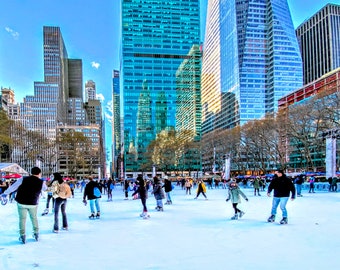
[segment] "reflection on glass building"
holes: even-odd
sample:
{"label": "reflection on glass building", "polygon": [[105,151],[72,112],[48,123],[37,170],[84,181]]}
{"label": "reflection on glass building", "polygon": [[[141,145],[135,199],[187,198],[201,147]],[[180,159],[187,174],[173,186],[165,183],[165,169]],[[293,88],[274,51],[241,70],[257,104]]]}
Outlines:
{"label": "reflection on glass building", "polygon": [[147,169],[147,145],[155,138],[156,134],[163,130],[175,129],[176,121],[176,72],[181,63],[187,56],[193,44],[200,44],[200,15],[199,0],[175,0],[169,1],[139,0],[124,0],[122,4],[122,60],[121,71],[122,93],[124,102],[123,108],[124,149],[125,171],[151,170],[151,164]]}
{"label": "reflection on glass building", "polygon": [[296,34],[300,45],[303,62],[304,78],[304,84],[307,84],[318,79],[325,74],[335,69],[340,66],[340,5],[332,4],[328,4],[310,18],[300,25],[296,30]]}
{"label": "reflection on glass building", "polygon": [[279,98],[302,86],[302,65],[300,53],[288,5],[286,0],[269,1],[265,0],[254,1],[240,0],[209,0],[207,18],[205,43],[202,67],[202,134],[207,133],[213,130],[231,128],[245,123],[250,120],[262,118],[265,114],[277,111],[277,102]]}

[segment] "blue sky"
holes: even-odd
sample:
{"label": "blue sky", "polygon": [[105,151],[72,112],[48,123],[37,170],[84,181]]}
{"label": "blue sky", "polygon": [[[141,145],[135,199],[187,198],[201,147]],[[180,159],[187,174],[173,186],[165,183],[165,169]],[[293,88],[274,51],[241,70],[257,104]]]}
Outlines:
{"label": "blue sky", "polygon": [[[83,63],[83,80],[95,80],[97,88],[97,92],[102,97],[104,109],[109,107],[112,97],[112,69],[119,69],[119,29],[120,13],[119,8],[120,0],[8,0],[0,0],[0,86],[12,88],[15,92],[17,102],[22,102],[24,97],[34,94],[33,81],[43,81],[43,42],[42,38],[43,26],[56,26],[60,27],[68,53],[69,58],[82,59]],[[339,4],[340,0],[288,0],[295,27],[311,16],[329,2]],[[110,125],[106,124],[107,133],[106,140],[108,149],[111,141]],[[201,0],[204,6],[207,0]]]}

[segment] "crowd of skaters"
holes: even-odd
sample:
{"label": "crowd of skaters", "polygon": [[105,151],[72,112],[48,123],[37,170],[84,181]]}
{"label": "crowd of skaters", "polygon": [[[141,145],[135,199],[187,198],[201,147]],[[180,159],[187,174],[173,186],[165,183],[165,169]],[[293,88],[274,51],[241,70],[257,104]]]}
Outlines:
{"label": "crowd of skaters", "polygon": [[[62,217],[62,230],[68,230],[66,207],[68,198],[74,198],[74,190],[77,189],[83,194],[83,201],[86,206],[89,200],[90,215],[89,219],[100,218],[100,199],[107,194],[107,201],[112,201],[112,192],[118,184],[123,188],[125,199],[129,199],[129,191],[131,199],[140,199],[142,204],[142,213],[139,215],[144,218],[149,218],[146,202],[148,198],[148,193],[154,197],[157,211],[164,211],[163,199],[166,199],[165,205],[172,204],[171,192],[175,186],[181,187],[184,191],[186,195],[191,195],[192,190],[196,188],[196,200],[201,194],[207,200],[207,189],[212,189],[217,188],[228,189],[226,201],[231,201],[235,214],[231,219],[237,219],[242,217],[245,213],[237,207],[241,197],[248,201],[248,199],[239,187],[254,189],[254,196],[261,196],[259,191],[265,191],[267,184],[269,183],[267,194],[269,197],[272,190],[274,190],[272,213],[267,222],[274,222],[277,208],[279,204],[283,214],[283,218],[280,223],[285,225],[288,221],[285,207],[291,192],[291,200],[295,199],[295,188],[296,186],[297,196],[302,196],[301,191],[301,185],[307,182],[310,186],[309,192],[313,194],[314,190],[315,177],[300,175],[293,179],[286,176],[282,171],[277,171],[272,179],[263,178],[259,176],[247,179],[238,179],[234,178],[228,179],[209,178],[204,180],[200,178],[182,178],[171,181],[167,175],[162,178],[157,176],[150,178],[139,175],[136,180],[132,179],[125,179],[121,181],[116,181],[111,178],[99,180],[91,177],[78,181],[66,180],[58,173],[54,173],[52,178],[47,181],[41,181],[41,172],[35,175],[33,174],[25,180],[38,178],[41,183],[41,188],[38,196],[46,198],[46,208],[41,215],[47,215],[51,204],[54,215],[53,232],[57,233],[59,229],[59,223],[58,214],[60,209]],[[16,181],[12,181],[4,188],[2,197],[9,195],[10,198],[15,198],[18,187]],[[21,208],[19,212],[20,241],[25,243],[25,230],[26,216]],[[30,207],[26,207],[33,225],[34,238],[38,241],[38,228],[36,218]],[[335,177],[328,179],[329,185],[329,191],[337,192],[337,185],[338,179]],[[60,190],[62,185],[67,186],[67,190],[60,194],[54,192],[56,184]],[[281,188],[278,184],[278,179],[284,179],[285,185],[284,191],[276,191]],[[39,199],[36,199],[33,203],[35,210]],[[21,178],[19,186],[23,183]],[[22,206],[16,198],[19,205]]]}

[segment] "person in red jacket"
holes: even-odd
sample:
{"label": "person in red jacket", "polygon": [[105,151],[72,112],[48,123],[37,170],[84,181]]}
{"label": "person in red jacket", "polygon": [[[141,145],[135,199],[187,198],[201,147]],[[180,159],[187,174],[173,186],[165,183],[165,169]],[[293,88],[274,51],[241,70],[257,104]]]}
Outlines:
{"label": "person in red jacket", "polygon": [[291,192],[291,200],[295,199],[296,192],[295,187],[292,181],[284,174],[283,170],[277,170],[273,179],[268,186],[268,190],[267,194],[270,198],[271,191],[274,190],[274,195],[272,205],[271,215],[267,221],[270,222],[274,222],[278,205],[280,206],[282,213],[282,219],[279,224],[288,224],[288,214],[286,209],[286,205],[288,201]]}

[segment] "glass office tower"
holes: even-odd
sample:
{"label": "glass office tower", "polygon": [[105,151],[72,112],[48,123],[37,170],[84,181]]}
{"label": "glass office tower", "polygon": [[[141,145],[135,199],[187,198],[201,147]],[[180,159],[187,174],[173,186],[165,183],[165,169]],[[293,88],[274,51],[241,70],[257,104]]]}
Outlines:
{"label": "glass office tower", "polygon": [[244,0],[209,0],[204,51],[202,67],[202,134],[206,133],[219,128],[231,128],[245,123],[250,120],[262,118],[265,114],[277,111],[277,103],[278,99],[302,86],[302,61],[288,5],[286,0],[260,0],[256,1]]}
{"label": "glass office tower", "polygon": [[310,18],[304,22],[297,28],[296,33],[300,45],[303,62],[304,78],[304,85],[319,79],[322,76],[335,69],[340,67],[340,5],[332,4],[328,4]]}
{"label": "glass office tower", "polygon": [[187,56],[193,44],[198,44],[200,40],[200,15],[199,0],[174,0],[166,1],[144,0],[123,0],[122,5],[122,56],[121,69],[123,104],[123,116],[125,171],[152,170],[147,167],[147,146],[161,130],[175,128],[176,123],[176,72],[181,63]]}

